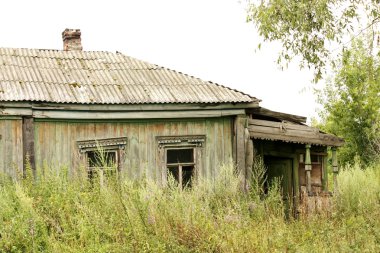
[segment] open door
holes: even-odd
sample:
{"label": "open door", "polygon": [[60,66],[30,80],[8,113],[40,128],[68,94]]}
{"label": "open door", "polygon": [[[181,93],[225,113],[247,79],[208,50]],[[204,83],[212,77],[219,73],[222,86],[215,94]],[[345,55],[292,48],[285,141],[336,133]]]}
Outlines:
{"label": "open door", "polygon": [[281,180],[282,194],[286,210],[285,211],[287,218],[291,213],[292,201],[294,193],[293,188],[293,176],[292,178],[293,170],[293,163],[292,159],[288,158],[277,157],[271,156],[264,156],[264,162],[267,169],[267,182],[269,186],[276,178],[280,178]]}

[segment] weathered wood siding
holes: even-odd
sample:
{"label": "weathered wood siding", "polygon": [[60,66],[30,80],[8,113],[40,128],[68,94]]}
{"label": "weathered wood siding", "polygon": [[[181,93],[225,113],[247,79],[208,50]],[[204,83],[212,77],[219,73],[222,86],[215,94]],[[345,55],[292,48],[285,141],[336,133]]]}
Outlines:
{"label": "weathered wood siding", "polygon": [[23,151],[22,128],[22,119],[14,118],[15,119],[10,118],[8,119],[0,118],[0,172],[8,174],[14,176],[18,173],[21,173],[23,168]]}
{"label": "weathered wood siding", "polygon": [[158,145],[156,141],[156,136],[191,135],[206,135],[206,141],[204,149],[204,169],[199,173],[203,176],[211,178],[215,176],[219,167],[223,163],[228,162],[232,157],[232,147],[233,121],[232,117],[224,117],[220,118],[200,119],[166,120],[150,120],[102,122],[65,121],[35,120],[35,156],[37,168],[46,165],[52,168],[60,169],[63,166],[69,167],[71,172],[76,173],[80,168],[80,162],[77,145],[76,141],[81,140],[101,138],[124,137],[128,137],[128,143],[126,148],[124,165],[126,175],[133,178],[138,178],[145,174],[149,177],[159,181],[161,180],[161,173],[157,165],[157,159]]}

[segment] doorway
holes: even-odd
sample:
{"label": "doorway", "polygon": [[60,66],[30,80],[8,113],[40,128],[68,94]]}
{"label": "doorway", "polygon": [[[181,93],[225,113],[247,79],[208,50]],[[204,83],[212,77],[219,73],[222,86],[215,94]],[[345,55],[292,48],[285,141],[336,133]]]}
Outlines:
{"label": "doorway", "polygon": [[294,195],[293,182],[293,159],[284,157],[268,156],[264,156],[264,163],[267,169],[266,173],[267,179],[266,186],[265,186],[267,190],[274,180],[280,180],[280,184],[282,192],[282,196],[286,210],[284,211],[287,217],[291,212],[292,204],[292,200]]}

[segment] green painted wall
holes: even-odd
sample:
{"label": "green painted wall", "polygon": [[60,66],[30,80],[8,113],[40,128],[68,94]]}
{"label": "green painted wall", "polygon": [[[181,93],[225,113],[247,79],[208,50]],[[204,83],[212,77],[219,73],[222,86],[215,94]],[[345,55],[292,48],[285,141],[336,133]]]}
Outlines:
{"label": "green painted wall", "polygon": [[170,120],[136,120],[107,122],[63,121],[43,121],[39,120],[35,121],[35,150],[36,168],[40,167],[45,164],[54,169],[58,169],[64,166],[69,167],[71,172],[75,173],[80,170],[81,164],[76,141],[81,140],[101,138],[122,137],[128,137],[128,143],[126,149],[126,157],[124,166],[126,175],[133,178],[138,178],[145,174],[149,177],[159,181],[161,180],[161,172],[157,165],[157,155],[158,145],[156,141],[156,136],[186,135],[206,135],[206,141],[204,149],[204,163],[203,170],[200,174],[209,178],[214,178],[220,165],[230,160],[232,156],[232,146],[233,120],[230,116],[222,118],[196,119]]}
{"label": "green painted wall", "polygon": [[23,152],[22,129],[22,119],[10,119],[0,118],[0,172],[6,173],[10,175],[15,176],[17,172],[21,173],[23,165]]}

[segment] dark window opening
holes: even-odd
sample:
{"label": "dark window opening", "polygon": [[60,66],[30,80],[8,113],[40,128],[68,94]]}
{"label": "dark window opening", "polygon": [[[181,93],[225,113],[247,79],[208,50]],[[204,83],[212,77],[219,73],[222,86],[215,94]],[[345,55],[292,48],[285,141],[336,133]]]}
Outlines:
{"label": "dark window opening", "polygon": [[193,149],[171,149],[167,150],[167,162],[168,164],[175,163],[193,163]]}
{"label": "dark window opening", "polygon": [[93,178],[97,173],[99,171],[101,171],[103,175],[107,176],[111,176],[115,174],[118,168],[117,157],[118,159],[117,153],[118,152],[113,150],[107,151],[88,151],[87,154],[88,174],[89,178]]}
{"label": "dark window opening", "polygon": [[167,161],[168,176],[170,175],[178,182],[179,186],[183,188],[187,187],[191,187],[192,181],[194,174],[194,148],[186,148],[184,149],[168,149],[167,152],[166,163]]}

